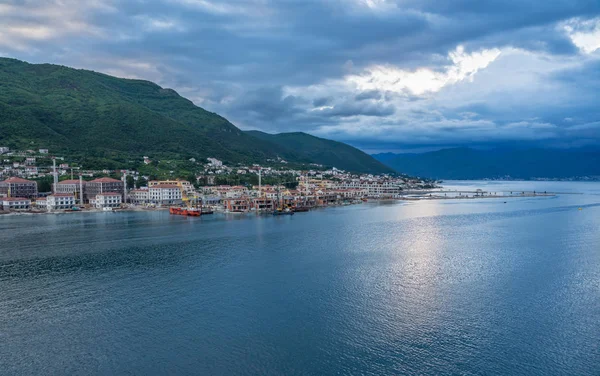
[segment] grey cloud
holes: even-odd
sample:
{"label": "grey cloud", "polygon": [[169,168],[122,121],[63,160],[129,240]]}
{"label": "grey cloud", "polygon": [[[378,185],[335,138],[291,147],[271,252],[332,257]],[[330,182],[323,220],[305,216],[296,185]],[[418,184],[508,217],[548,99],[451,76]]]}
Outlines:
{"label": "grey cloud", "polygon": [[313,106],[315,107],[319,107],[327,105],[331,103],[333,99],[332,97],[321,97],[314,100],[313,101]]}
{"label": "grey cloud", "polygon": [[[580,52],[558,25],[571,17],[591,18],[600,15],[600,2],[588,0],[530,1],[496,1],[464,0],[452,1],[412,0],[387,1],[383,10],[372,10],[355,0],[309,1],[230,0],[226,1],[206,0],[213,7],[181,1],[46,1],[39,2],[13,1],[6,3],[19,11],[0,17],[0,49],[15,57],[34,62],[50,62],[153,80],[164,86],[173,87],[209,110],[218,112],[241,126],[269,130],[296,130],[319,132],[325,127],[338,127],[329,134],[337,139],[368,144],[454,145],[481,142],[537,142],[536,133],[545,140],[558,139],[575,144],[583,139],[600,140],[597,129],[582,126],[600,118],[596,97],[600,84],[597,79],[600,66],[594,60],[549,76],[539,75],[538,85],[550,85],[555,94],[543,89],[532,98],[521,100],[526,94],[504,90],[477,100],[459,101],[460,95],[439,95],[440,99],[392,93],[383,90],[339,92],[339,88],[326,88],[321,95],[313,96],[300,92],[293,96],[285,94],[284,87],[307,87],[341,79],[374,64],[387,64],[410,70],[426,67],[433,69],[448,64],[447,53],[461,43],[469,51],[508,46],[545,54],[548,60],[563,57],[579,60]],[[548,134],[527,128],[507,129],[505,125],[533,118],[557,126]],[[20,25],[43,27],[38,36],[16,34],[10,29]],[[477,128],[463,113],[477,114],[476,119],[495,124],[492,128]],[[554,97],[560,97],[560,105],[551,105]],[[575,120],[567,125],[563,120],[566,116]],[[453,121],[452,126],[444,126],[442,121]],[[3,35],[9,35],[11,39],[3,42]],[[387,130],[374,136],[378,128]]]}
{"label": "grey cloud", "polygon": [[359,94],[354,97],[358,101],[373,99],[377,100],[382,98],[383,94],[378,90],[373,90],[369,91],[366,91]]}

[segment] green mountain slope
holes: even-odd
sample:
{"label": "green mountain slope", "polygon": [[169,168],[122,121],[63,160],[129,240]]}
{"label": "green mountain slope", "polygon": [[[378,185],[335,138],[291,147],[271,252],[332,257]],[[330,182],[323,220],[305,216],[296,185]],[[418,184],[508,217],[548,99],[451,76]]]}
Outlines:
{"label": "green mountain slope", "polygon": [[516,179],[549,178],[564,178],[600,175],[600,152],[580,150],[533,149],[521,150],[478,150],[467,148],[453,148],[419,154],[399,154],[392,156],[388,153],[373,156],[398,171],[418,176],[439,179],[473,179],[510,177]]}
{"label": "green mountain slope", "polygon": [[146,154],[162,157],[202,157],[215,156],[228,161],[258,160],[275,154],[270,151],[270,145],[259,144],[223,118],[198,107],[172,90],[166,89],[147,81],[121,79],[93,72],[46,64],[34,65],[10,59],[0,59],[0,143],[16,148],[45,147],[57,152],[89,160],[107,160],[119,164]]}
{"label": "green mountain slope", "polygon": [[[54,153],[66,156],[82,163],[89,168],[108,168],[131,167],[131,161],[139,161],[144,154],[154,159],[179,159],[215,157],[230,163],[263,162],[268,159],[283,155],[292,162],[312,162],[328,165],[327,161],[318,159],[319,153],[314,153],[315,159],[303,158],[311,152],[305,149],[299,154],[286,145],[277,144],[241,131],[223,117],[200,108],[170,89],[165,89],[151,82],[140,80],[122,79],[94,72],[47,64],[30,64],[13,59],[0,58],[0,145],[18,149],[48,148]],[[356,165],[346,164],[350,170],[364,171],[365,162]],[[372,158],[371,163],[377,171],[387,169]],[[358,154],[365,154],[348,146]]]}
{"label": "green mountain slope", "polygon": [[300,132],[274,134],[270,134],[258,131],[247,131],[246,133],[252,136],[272,143],[284,148],[288,149],[291,155],[304,161],[311,161],[325,165],[334,166],[340,169],[363,172],[388,173],[394,171],[369,155],[351,146],[340,142],[324,139]]}

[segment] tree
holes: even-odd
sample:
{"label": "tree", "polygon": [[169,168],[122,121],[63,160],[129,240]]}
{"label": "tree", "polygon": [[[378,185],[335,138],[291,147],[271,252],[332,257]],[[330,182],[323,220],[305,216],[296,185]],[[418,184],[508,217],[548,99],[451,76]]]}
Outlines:
{"label": "tree", "polygon": [[193,185],[196,186],[197,184],[197,179],[195,175],[196,174],[189,174],[186,179],[188,181]]}
{"label": "tree", "polygon": [[135,184],[135,181],[132,175],[127,175],[126,180],[127,189],[131,189],[134,188]]}
{"label": "tree", "polygon": [[43,178],[38,181],[38,191],[41,192],[51,192],[52,190],[52,185],[53,179],[51,178]]}
{"label": "tree", "polygon": [[147,186],[148,182],[147,181],[144,177],[140,176],[139,176],[136,182],[136,188],[139,188],[143,186]]}

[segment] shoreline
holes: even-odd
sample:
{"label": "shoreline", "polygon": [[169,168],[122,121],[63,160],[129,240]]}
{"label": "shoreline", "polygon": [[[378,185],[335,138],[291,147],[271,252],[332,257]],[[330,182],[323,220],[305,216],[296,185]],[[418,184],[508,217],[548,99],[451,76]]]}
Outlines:
{"label": "shoreline", "polygon": [[[556,197],[559,193],[548,192],[544,193],[525,192],[524,194],[512,195],[476,195],[440,196],[439,193],[451,193],[455,194],[459,192],[453,191],[442,192],[438,191],[427,191],[425,192],[411,192],[407,195],[398,197],[388,198],[370,198],[366,202],[395,201],[421,201],[444,200],[503,199],[528,198],[537,197]],[[149,212],[168,211],[170,207],[139,207],[133,206],[107,211],[96,209],[68,210],[62,211],[0,211],[0,217],[7,216],[22,216],[47,215],[51,214],[60,215],[64,215],[88,213],[109,213],[132,212]],[[310,211],[317,209],[326,209],[331,207],[350,206],[366,203],[361,201],[361,202],[340,203],[322,206],[311,207]],[[239,214],[269,214],[269,211],[247,211]],[[214,213],[227,214],[238,214],[237,212],[234,213],[223,210],[215,210]]]}

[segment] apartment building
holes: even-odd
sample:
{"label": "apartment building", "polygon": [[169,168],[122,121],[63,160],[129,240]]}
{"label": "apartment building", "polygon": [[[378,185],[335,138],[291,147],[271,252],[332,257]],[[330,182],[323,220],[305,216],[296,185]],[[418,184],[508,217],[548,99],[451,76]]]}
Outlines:
{"label": "apartment building", "polygon": [[180,204],[182,201],[182,194],[180,188],[176,185],[166,184],[150,185],[148,190],[149,202],[158,205],[169,205]]}
{"label": "apartment building", "polygon": [[120,193],[112,192],[108,192],[106,193],[101,193],[96,195],[90,202],[95,207],[99,209],[112,208],[117,208],[121,206],[122,200],[122,196]]}
{"label": "apartment building", "polygon": [[1,182],[0,183],[0,194],[4,194],[8,196],[15,197],[19,197],[32,198],[37,197],[38,193],[37,183],[34,181],[24,179],[16,177],[11,177]]}
{"label": "apartment building", "polygon": [[57,193],[47,196],[46,201],[46,208],[49,210],[60,210],[71,209],[75,204],[75,196],[70,193]]}
{"label": "apartment building", "polygon": [[18,210],[26,210],[30,209],[31,205],[31,200],[27,198],[21,197],[7,197],[0,199],[3,210],[9,211]]}
{"label": "apartment building", "polygon": [[105,177],[93,180],[86,183],[84,191],[84,197],[91,203],[92,200],[96,198],[97,195],[104,193],[118,193],[121,197],[121,201],[124,188],[124,184],[121,180]]}

